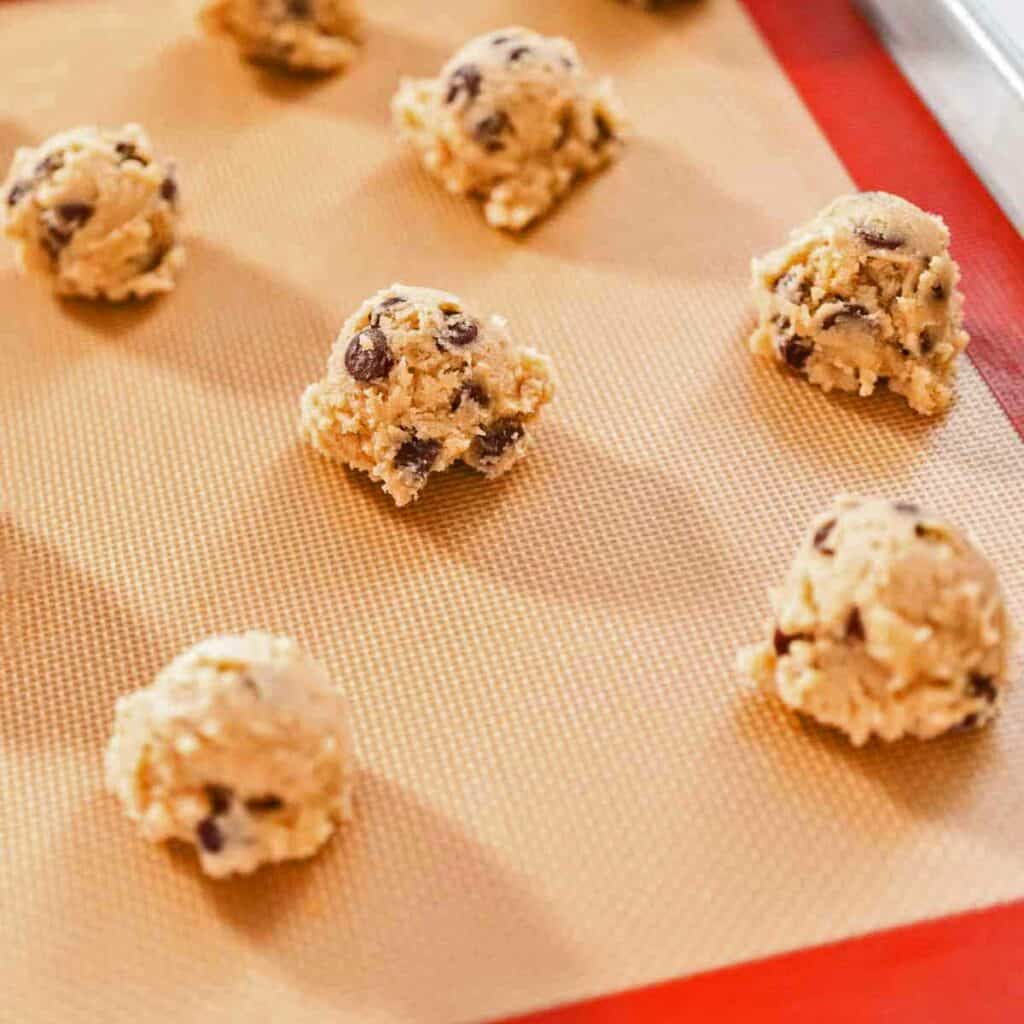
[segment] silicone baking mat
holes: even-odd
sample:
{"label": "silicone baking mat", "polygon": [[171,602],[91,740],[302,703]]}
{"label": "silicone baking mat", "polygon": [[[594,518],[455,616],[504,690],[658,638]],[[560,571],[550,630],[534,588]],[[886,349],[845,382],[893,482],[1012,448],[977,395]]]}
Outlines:
{"label": "silicone baking mat", "polygon": [[[518,1014],[1024,896],[1024,700],[1018,687],[996,727],[983,733],[860,751],[737,687],[731,667],[736,647],[758,635],[766,600],[809,516],[842,489],[915,498],[969,526],[998,564],[1017,619],[1024,619],[1024,445],[977,369],[965,364],[953,413],[932,423],[895,401],[828,397],[746,354],[748,261],[853,183],[746,10],[734,0],[708,0],[656,17],[603,0],[372,3],[369,44],[350,74],[318,84],[271,79],[195,33],[190,6],[90,0],[0,3],[0,163],[19,146],[78,123],[140,121],[181,168],[190,262],[175,294],[122,310],[60,301],[15,273],[9,247],[0,254],[0,968],[0,1016],[21,1022],[468,1021]],[[146,682],[180,649],[206,634],[255,626],[293,634],[327,665],[349,694],[362,762],[355,821],[315,859],[223,884],[202,878],[189,851],[143,844],[101,788],[101,757],[116,696]],[[562,383],[533,457],[494,485],[464,471],[433,481],[418,506],[397,512],[367,480],[324,463],[297,442],[298,394],[321,371],[340,321],[365,295],[395,279],[450,289],[481,310],[507,313],[517,337],[552,354]],[[394,142],[386,108],[399,74],[431,74],[465,37],[512,22],[575,38],[590,66],[615,76],[636,128],[624,158],[521,240],[492,232],[472,204],[447,197]],[[1020,328],[982,245],[954,246],[965,267],[977,362],[1012,414]],[[828,58],[840,74],[857,65],[856,35],[831,52],[790,54],[801,92]],[[750,3],[766,31],[787,14],[794,37],[820,5]],[[860,130],[883,129],[889,109],[868,104]]]}

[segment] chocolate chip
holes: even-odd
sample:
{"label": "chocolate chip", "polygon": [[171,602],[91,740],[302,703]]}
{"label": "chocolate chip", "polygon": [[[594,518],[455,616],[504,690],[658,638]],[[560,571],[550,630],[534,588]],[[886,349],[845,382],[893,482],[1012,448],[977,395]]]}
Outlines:
{"label": "chocolate chip", "polygon": [[496,460],[511,446],[518,442],[524,435],[525,431],[523,426],[518,420],[504,419],[492,424],[480,439],[479,446],[481,460],[486,462]]}
{"label": "chocolate chip", "polygon": [[455,412],[460,408],[464,400],[470,400],[476,403],[479,407],[485,408],[489,406],[490,402],[489,398],[485,391],[476,383],[471,381],[463,384],[459,391],[453,395],[451,403],[451,411]]}
{"label": "chocolate chip", "polygon": [[176,200],[178,193],[178,186],[173,176],[169,174],[164,180],[160,187],[160,194],[162,198],[168,202],[173,204]]}
{"label": "chocolate chip", "polygon": [[479,94],[481,89],[482,77],[478,68],[472,64],[461,66],[453,71],[449,79],[449,86],[445,101],[448,105],[456,101],[461,92],[465,92],[468,99],[472,102]]}
{"label": "chocolate chip", "polygon": [[998,693],[991,677],[977,673],[970,673],[968,688],[971,696],[979,698],[983,698],[990,703],[995,703]]}
{"label": "chocolate chip", "polygon": [[273,794],[269,794],[261,797],[250,798],[245,801],[245,805],[248,810],[255,813],[267,813],[279,810],[285,805],[280,797]]}
{"label": "chocolate chip", "polygon": [[773,644],[776,655],[780,657],[785,656],[788,652],[793,642],[800,637],[786,634],[777,628],[774,631]]}
{"label": "chocolate chip", "polygon": [[945,299],[946,295],[944,286],[940,283],[934,283],[931,288],[931,294],[933,298],[938,301]]}
{"label": "chocolate chip", "polygon": [[928,355],[934,348],[936,343],[931,330],[926,328],[921,332],[920,339],[920,350],[922,355]]}
{"label": "chocolate chip", "polygon": [[287,11],[290,16],[296,18],[306,18],[311,15],[312,9],[310,0],[288,0],[287,5]]}
{"label": "chocolate chip", "polygon": [[407,300],[402,296],[391,296],[379,302],[370,316],[369,320],[372,327],[379,327],[381,313],[397,305],[403,304]]}
{"label": "chocolate chip", "polygon": [[404,470],[417,477],[426,477],[436,460],[441,448],[441,442],[434,440],[414,437],[402,444],[394,458],[394,466],[400,470]]}
{"label": "chocolate chip", "polygon": [[892,506],[897,512],[909,515],[919,515],[922,509],[916,504],[908,502],[894,502]]}
{"label": "chocolate chip", "polygon": [[915,525],[915,536],[923,539],[928,536],[928,532],[925,526],[920,523]]}
{"label": "chocolate chip", "polygon": [[865,243],[874,248],[893,250],[900,248],[906,241],[901,237],[889,236],[862,225],[856,228],[855,232]]}
{"label": "chocolate chip", "polygon": [[824,555],[831,556],[835,555],[835,548],[825,548],[826,542],[831,534],[837,523],[836,519],[832,518],[822,525],[815,533],[813,537],[813,547]]}
{"label": "chocolate chip", "polygon": [[865,633],[861,616],[858,608],[854,607],[850,613],[846,625],[846,636],[851,639],[865,641]]}
{"label": "chocolate chip", "polygon": [[966,716],[960,723],[953,727],[950,731],[965,731],[973,729],[978,725],[979,717],[975,712]]}
{"label": "chocolate chip", "polygon": [[614,130],[606,116],[598,111],[594,116],[594,121],[597,132],[597,139],[595,143],[595,148],[599,148],[615,138]]}
{"label": "chocolate chip", "polygon": [[814,349],[813,343],[794,334],[777,336],[777,345],[779,353],[788,365],[797,370],[802,369],[811,355]]}
{"label": "chocolate chip", "polygon": [[223,814],[227,812],[233,799],[233,791],[228,787],[215,784],[210,784],[205,787],[206,795],[210,805],[211,813],[214,816]]}
{"label": "chocolate chip", "polygon": [[7,204],[12,207],[16,205],[28,194],[30,193],[33,187],[33,183],[26,180],[21,180],[14,183],[7,196]]}
{"label": "chocolate chip", "polygon": [[500,110],[477,122],[473,129],[474,138],[489,152],[496,152],[505,148],[505,144],[500,137],[503,133],[511,127],[511,122],[506,112]]}
{"label": "chocolate chip", "polygon": [[395,363],[385,333],[376,327],[368,327],[353,337],[346,351],[345,358],[345,368],[354,379],[363,382],[368,382],[386,377]]}
{"label": "chocolate chip", "polygon": [[64,159],[63,152],[57,152],[48,155],[36,165],[34,173],[37,179],[41,179],[50,175],[64,166]]}
{"label": "chocolate chip", "polygon": [[514,63],[529,55],[532,51],[530,47],[526,46],[519,46],[510,51],[507,58],[509,63]]}
{"label": "chocolate chip", "polygon": [[854,303],[844,303],[843,308],[829,315],[822,323],[821,330],[829,330],[838,323],[845,320],[858,319],[866,318],[870,315],[868,310],[864,306]]}
{"label": "chocolate chip", "polygon": [[206,818],[201,821],[196,829],[198,838],[204,850],[211,853],[218,853],[223,849],[224,841],[222,833],[212,818]]}
{"label": "chocolate chip", "polygon": [[88,222],[95,212],[95,208],[92,204],[79,202],[72,202],[57,205],[57,212],[64,221],[80,226]]}
{"label": "chocolate chip", "polygon": [[7,202],[10,207],[16,205],[40,183],[54,172],[62,167],[64,163],[63,153],[59,151],[48,155],[37,163],[30,178],[20,180],[13,185],[7,197]]}
{"label": "chocolate chip", "polygon": [[564,146],[570,137],[572,132],[574,121],[573,111],[569,110],[561,115],[559,122],[559,133],[553,146],[554,150],[559,150]]}
{"label": "chocolate chip", "polygon": [[128,160],[134,160],[144,165],[148,165],[149,161],[147,157],[141,153],[135,143],[122,141],[115,144],[115,151],[121,159],[121,163]]}
{"label": "chocolate chip", "polygon": [[473,343],[477,339],[479,332],[478,325],[473,319],[458,311],[443,311],[447,321],[436,339],[439,348],[443,349],[452,348],[463,348]]}

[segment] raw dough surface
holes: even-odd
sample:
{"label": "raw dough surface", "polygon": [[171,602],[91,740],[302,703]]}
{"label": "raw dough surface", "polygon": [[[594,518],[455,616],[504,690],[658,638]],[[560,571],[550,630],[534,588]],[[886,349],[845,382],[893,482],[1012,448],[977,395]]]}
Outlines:
{"label": "raw dough surface", "polygon": [[427,170],[453,194],[482,198],[486,219],[494,227],[520,230],[547,212],[577,179],[608,164],[619,153],[625,117],[610,80],[589,77],[572,42],[561,38],[545,37],[523,28],[508,27],[474,39],[456,53],[435,79],[403,79],[392,106],[398,132],[415,146]]}
{"label": "raw dough surface", "polygon": [[150,841],[178,839],[195,844],[203,870],[214,877],[253,872],[259,865],[312,855],[350,815],[353,758],[343,698],[322,667],[289,639],[254,632],[205,640],[175,659],[151,685],[118,701],[114,733],[106,754],[106,784]]}
{"label": "raw dough surface", "polygon": [[52,276],[59,294],[117,301],[171,290],[186,257],[177,237],[179,193],[173,165],[156,157],[147,134],[136,124],[108,131],[86,126],[53,136],[37,148],[19,148],[3,190],[5,234],[17,244],[19,263],[28,271]]}
{"label": "raw dough surface", "polygon": [[782,588],[772,595],[773,617],[764,643],[740,653],[740,671],[790,707],[845,732],[857,746],[875,735],[889,741],[908,735],[928,739],[954,728],[982,725],[994,717],[1009,678],[1013,633],[995,570],[960,530],[908,504],[840,497],[833,508],[813,522]]}
{"label": "raw dough surface", "polygon": [[245,57],[258,62],[276,65],[292,71],[324,73],[339,70],[351,63],[358,51],[357,44],[362,37],[362,17],[359,5],[353,0],[206,0],[200,15],[201,23],[207,31],[232,37]]}
{"label": "raw dough surface", "polygon": [[867,396],[883,383],[904,397],[915,411],[928,416],[943,411],[950,405],[957,358],[970,340],[962,325],[962,294],[958,291],[959,269],[949,253],[950,234],[941,219],[898,197],[877,191],[840,197],[810,223],[794,232],[787,245],[753,262],[754,285],[760,320],[750,340],[751,351],[784,362],[827,391],[834,388]]}
{"label": "raw dough surface", "polygon": [[355,469],[367,471],[401,507],[417,497],[431,475],[460,460],[492,478],[505,472],[526,453],[537,416],[554,394],[548,361],[532,349],[514,347],[505,320],[496,316],[486,321],[467,311],[459,298],[445,292],[396,284],[365,301],[343,327],[328,363],[326,379],[309,387],[302,399],[301,429],[304,437],[321,453]]}

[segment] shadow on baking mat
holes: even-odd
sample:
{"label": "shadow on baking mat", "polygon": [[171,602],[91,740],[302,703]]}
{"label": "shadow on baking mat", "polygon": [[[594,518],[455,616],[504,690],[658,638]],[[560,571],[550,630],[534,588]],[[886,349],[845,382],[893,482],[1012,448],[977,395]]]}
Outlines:
{"label": "shadow on baking mat", "polygon": [[[864,793],[881,794],[913,818],[968,822],[984,835],[988,813],[980,813],[985,800],[983,785],[987,778],[996,793],[1001,785],[990,777],[1006,773],[1007,767],[999,751],[999,719],[986,728],[954,732],[925,742],[911,737],[890,744],[874,739],[861,748],[854,747],[841,732],[784,708],[775,698],[739,691],[730,720],[744,743],[752,743],[772,765],[771,774],[787,780],[783,791],[806,810],[829,808],[843,789],[850,790],[852,802],[865,806]],[[876,815],[867,820],[858,815],[852,817],[872,832],[887,832],[885,817]],[[800,744],[800,756],[793,757],[793,744]],[[995,827],[993,836],[1005,835],[1005,830]]]}
{"label": "shadow on baking mat", "polygon": [[513,990],[526,979],[559,978],[573,966],[573,953],[526,882],[450,819],[402,786],[374,772],[363,771],[357,780],[355,816],[310,862],[279,865],[226,883],[205,879],[198,872],[193,851],[180,848],[171,855],[176,867],[192,876],[215,913],[233,929],[258,942],[260,950],[293,985],[338,1009],[365,1001],[381,1002],[412,1020],[455,1020],[478,998]]}
{"label": "shadow on baking mat", "polygon": [[[357,187],[350,204],[359,210],[362,222],[371,225],[383,237],[408,237],[417,242],[389,255],[390,270],[364,261],[352,261],[352,238],[344,235],[329,244],[327,264],[333,271],[333,280],[343,277],[356,300],[393,280],[458,291],[456,282],[464,278],[477,279],[483,269],[492,276],[501,273],[503,263],[516,254],[509,237],[486,224],[479,200],[451,195],[427,174],[411,151],[402,148],[380,163]],[[351,212],[341,208],[330,215],[342,219],[351,217]],[[437,254],[443,253],[443,271]],[[480,298],[484,291],[476,285]]]}
{"label": "shadow on baking mat", "polygon": [[86,329],[91,334],[112,338],[137,332],[158,312],[165,296],[157,295],[140,300],[131,299],[123,302],[112,302],[54,295],[55,307],[75,324]]}
{"label": "shadow on baking mat", "polygon": [[[630,462],[580,436],[561,423],[552,421],[541,424],[536,449],[529,458],[498,480],[490,483],[471,471],[458,469],[433,480],[417,506],[405,511],[410,524],[444,555],[458,559],[480,574],[499,578],[506,586],[542,594],[574,606],[593,604],[634,608],[647,618],[662,617],[675,621],[688,600],[701,601],[705,578],[727,572],[720,562],[726,555],[690,486],[657,464]],[[500,537],[501,557],[497,557],[489,540]]]}
{"label": "shadow on baking mat", "polygon": [[[242,60],[233,45],[227,41],[194,36],[183,36],[166,46],[133,77],[133,86],[128,99],[131,104],[120,117],[125,120],[139,119],[136,111],[186,111],[193,133],[213,132],[222,137],[225,123],[240,133],[246,126],[277,116],[273,107],[261,101],[261,90],[253,88],[253,79],[268,74]],[[182,82],[188,82],[188,105],[184,108]]]}
{"label": "shadow on baking mat", "polygon": [[[579,181],[552,213],[519,236],[523,243],[555,258],[580,264],[639,272],[652,277],[693,281],[746,279],[749,274],[749,254],[771,224],[758,207],[724,191],[697,166],[679,157],[679,153],[649,137],[630,138],[620,159],[607,168]],[[656,215],[637,219],[636,210],[656,211]],[[709,225],[719,225],[721,230],[709,230]]]}
{"label": "shadow on baking mat", "polygon": [[[283,279],[200,237],[186,238],[187,261],[172,295],[121,304],[65,300],[61,306],[71,320],[107,343],[121,345],[132,357],[150,360],[212,389],[267,396],[275,393],[293,402],[308,381],[310,367],[323,363],[326,342],[334,336],[338,325],[309,298]],[[253,331],[239,320],[238,310],[249,308],[257,295],[259,300],[259,331]],[[244,358],[239,355],[239,337],[244,334]]]}
{"label": "shadow on baking mat", "polygon": [[[739,379],[748,411],[746,428],[753,439],[759,436],[764,447],[784,449],[815,470],[826,467],[837,475],[836,489],[883,485],[897,495],[904,480],[911,480],[914,468],[928,459],[928,437],[944,423],[944,417],[928,418],[915,413],[900,396],[883,389],[869,398],[840,392],[825,393],[805,379],[773,362],[750,354],[749,363]],[[745,346],[745,336],[737,339],[737,346]],[[735,387],[733,380],[724,380],[723,386]]]}
{"label": "shadow on baking mat", "polygon": [[[171,648],[151,622],[127,607],[111,590],[76,567],[54,545],[4,520],[0,520],[0,553],[5,571],[0,605],[0,740],[7,749],[26,752],[59,751],[63,757],[79,755],[92,764],[107,737],[116,696],[153,677]],[[7,688],[18,691],[14,700]]]}
{"label": "shadow on baking mat", "polygon": [[[350,119],[379,124],[384,131],[391,132],[390,103],[402,77],[430,77],[437,74],[450,55],[444,48],[421,36],[397,30],[393,26],[375,23],[371,11],[365,39],[353,64],[346,70],[328,77],[323,87],[312,88],[306,101],[312,109],[339,119]],[[269,95],[286,99],[292,96],[291,90],[302,86],[289,84],[278,74],[261,77],[261,88]]]}

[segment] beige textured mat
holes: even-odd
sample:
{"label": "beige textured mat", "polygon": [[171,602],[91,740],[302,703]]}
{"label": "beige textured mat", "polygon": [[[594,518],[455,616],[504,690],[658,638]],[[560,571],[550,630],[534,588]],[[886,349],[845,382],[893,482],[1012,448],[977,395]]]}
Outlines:
{"label": "beige textured mat", "polygon": [[[850,183],[734,0],[656,18],[602,0],[374,1],[370,42],[352,74],[318,85],[270,80],[195,33],[187,5],[105,0],[34,0],[0,4],[0,162],[17,146],[81,122],[141,120],[162,151],[179,159],[191,264],[172,297],[126,310],[59,302],[15,273],[7,245],[0,262],[0,1019],[27,1022],[450,1021],[499,1016],[1024,894],[1024,696],[1019,687],[991,732],[861,752],[737,689],[731,667],[736,646],[758,634],[768,585],[781,574],[806,519],[841,489],[914,497],[968,525],[999,564],[1018,619],[1024,610],[1024,447],[970,366],[951,416],[929,424],[894,400],[831,399],[745,354],[747,262]],[[253,626],[292,633],[328,664],[350,696],[363,764],[355,823],[317,859],[223,885],[202,879],[189,852],[145,845],[101,790],[101,756],[115,701],[201,635]],[[300,389],[321,372],[337,326],[364,296],[396,279],[450,289],[481,309],[506,312],[517,336],[554,356],[562,384],[533,457],[493,486],[468,471],[432,482],[419,506],[398,513],[366,479],[326,465],[296,441]],[[623,160],[520,241],[490,231],[471,204],[446,197],[393,142],[386,107],[399,73],[431,73],[464,37],[514,21],[575,37],[591,67],[615,74],[638,131]]]}

